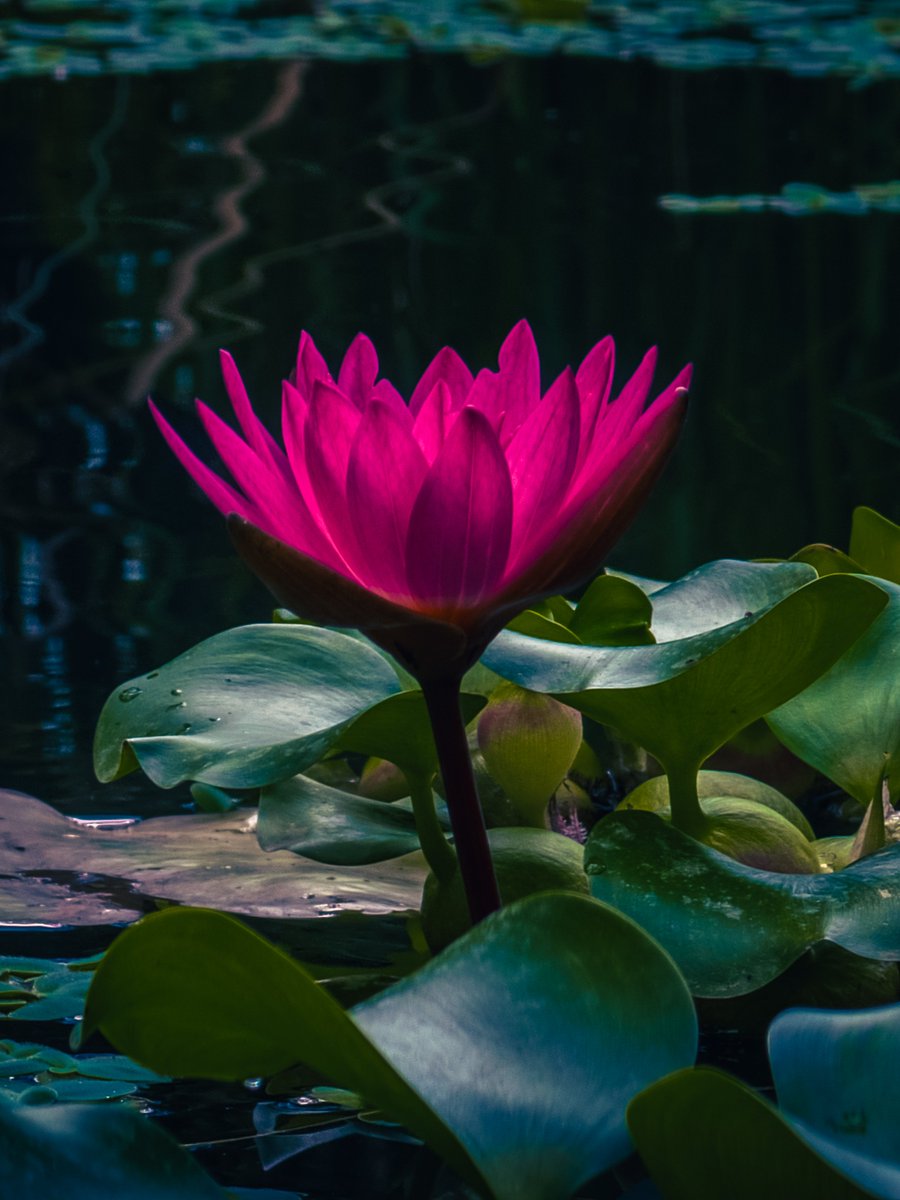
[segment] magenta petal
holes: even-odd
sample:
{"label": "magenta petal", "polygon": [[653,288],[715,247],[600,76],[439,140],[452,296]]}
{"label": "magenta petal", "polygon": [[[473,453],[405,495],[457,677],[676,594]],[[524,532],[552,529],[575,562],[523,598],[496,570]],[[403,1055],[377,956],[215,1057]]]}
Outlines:
{"label": "magenta petal", "polygon": [[345,355],[340,368],[338,379],[338,387],[360,410],[366,405],[370,398],[378,372],[378,358],[373,344],[366,335],[359,333],[353,340]]}
{"label": "magenta petal", "polygon": [[406,424],[397,417],[389,405],[375,399],[368,405],[359,424],[350,455],[347,474],[347,502],[350,522],[360,536],[361,546],[366,555],[366,583],[383,593],[395,597],[408,597],[405,562],[406,540],[411,510],[428,468],[426,460]]}
{"label": "magenta petal", "polygon": [[386,379],[380,379],[375,384],[370,397],[370,401],[374,399],[384,403],[388,406],[407,428],[412,428],[412,415],[408,406],[397,389]]}
{"label": "magenta petal", "polygon": [[536,532],[554,516],[570,484],[578,455],[581,416],[578,390],[572,368],[567,368],[553,384],[542,401],[528,416],[506,449],[506,453],[514,494],[514,513],[510,567],[513,567],[519,552],[526,551]]}
{"label": "magenta petal", "polygon": [[297,487],[308,504],[312,497],[305,462],[305,438],[304,433],[308,410],[308,405],[297,388],[288,381],[282,381],[282,435],[287,455]]}
{"label": "magenta petal", "polygon": [[414,421],[413,434],[429,465],[436,458],[447,436],[452,419],[453,400],[449,388],[443,380],[439,380],[419,409]]}
{"label": "magenta petal", "polygon": [[288,544],[323,561],[331,563],[335,560],[333,548],[322,533],[291,478],[289,483],[282,472],[260,459],[235,431],[199,400],[197,409],[209,437],[233,477],[258,512],[266,514],[266,528],[277,531],[277,536]]}
{"label": "magenta petal", "polygon": [[482,413],[487,419],[498,436],[505,421],[508,398],[501,375],[485,368],[480,370],[476,376],[469,394],[467,404]]}
{"label": "magenta petal", "polygon": [[340,555],[355,574],[359,556],[358,544],[349,519],[346,497],[346,479],[350,452],[362,414],[347,397],[332,385],[320,382],[315,386],[309,406],[304,436],[306,466],[315,504],[329,535]]}
{"label": "magenta petal", "polygon": [[[236,513],[255,524],[261,525],[260,515],[256,508],[199,460],[164,417],[151,399],[148,404],[152,415],[165,440],[182,465],[215,506],[224,514]],[[263,528],[272,529],[267,523]]]}
{"label": "magenta petal", "polygon": [[316,347],[312,337],[303,330],[299,343],[293,382],[304,399],[308,401],[311,397],[316,383],[321,382],[334,383],[323,357]]}
{"label": "magenta petal", "polygon": [[640,365],[625,385],[617,398],[604,410],[598,423],[599,436],[606,442],[625,435],[632,427],[642,411],[651,387],[657,360],[657,349],[653,346],[645,355]]}
{"label": "magenta petal", "polygon": [[512,525],[513,495],[507,462],[489,422],[478,410],[466,406],[457,418],[450,433],[426,477],[411,514],[406,547],[407,573],[410,589],[420,603],[444,615],[479,601],[496,587],[507,563]]}
{"label": "magenta petal", "polygon": [[540,402],[540,366],[537,348],[531,328],[527,321],[521,320],[512,330],[503,343],[499,353],[500,379],[502,399],[498,406],[506,412],[503,441],[508,442],[522,423],[527,415]]}
{"label": "magenta petal", "polygon": [[466,401],[473,383],[473,376],[466,365],[456,351],[449,347],[444,347],[438,353],[426,369],[415,388],[411,397],[409,406],[412,413],[416,416],[438,382],[442,382],[447,386],[454,410],[461,408]]}
{"label": "magenta petal", "polygon": [[284,453],[268,431],[259,420],[253,410],[241,377],[231,355],[226,350],[220,350],[220,363],[224,381],[235,414],[249,444],[261,459],[283,471],[285,464]]}
{"label": "magenta petal", "polygon": [[615,348],[612,337],[606,337],[594,346],[579,366],[576,377],[581,406],[581,457],[583,458],[592,441],[598,417],[608,402],[614,372]]}

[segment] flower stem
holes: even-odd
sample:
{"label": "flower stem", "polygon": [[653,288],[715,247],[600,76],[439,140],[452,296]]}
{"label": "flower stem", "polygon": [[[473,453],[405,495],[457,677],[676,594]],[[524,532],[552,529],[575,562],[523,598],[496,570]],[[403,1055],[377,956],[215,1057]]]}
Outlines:
{"label": "flower stem", "polygon": [[407,774],[416,828],[423,854],[436,879],[441,883],[448,883],[458,868],[457,856],[446,837],[436,814],[430,777],[419,774]]}
{"label": "flower stem", "polygon": [[686,834],[696,837],[702,832],[707,823],[707,818],[703,811],[698,794],[697,778],[699,768],[693,763],[677,763],[672,765],[665,764],[669,790],[669,799],[672,824]]}
{"label": "flower stem", "polygon": [[476,788],[459,698],[461,680],[457,678],[422,681],[422,688],[432,726],[454,838],[459,867],[473,925],[502,907],[482,811]]}

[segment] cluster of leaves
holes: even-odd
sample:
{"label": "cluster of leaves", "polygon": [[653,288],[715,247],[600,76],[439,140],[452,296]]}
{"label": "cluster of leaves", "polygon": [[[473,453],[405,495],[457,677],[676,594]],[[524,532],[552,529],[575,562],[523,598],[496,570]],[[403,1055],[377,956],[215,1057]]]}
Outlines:
{"label": "cluster of leaves", "polygon": [[840,74],[862,83],[899,73],[894,22],[851,0],[786,4],[778,0],[731,0],[727,3],[687,0],[677,5],[648,0],[640,5],[590,4],[585,0],[449,0],[426,6],[415,0],[333,0],[313,13],[297,13],[295,4],[247,0],[240,7],[249,20],[236,18],[233,4],[212,0],[172,0],[162,8],[145,0],[115,0],[100,12],[83,0],[42,0],[40,21],[30,21],[18,12],[0,22],[0,79],[17,75],[68,74],[184,69],[210,61],[304,58],[352,61],[402,57],[414,50],[463,53],[480,62],[506,55],[570,54],[607,59],[645,58],[663,67],[689,70],[757,66],[808,76]]}
{"label": "cluster of leaves", "polygon": [[777,195],[751,194],[698,197],[681,194],[666,194],[659,197],[658,205],[666,211],[685,214],[726,214],[769,211],[778,211],[794,217],[826,213],[856,216],[875,211],[894,212],[900,211],[900,181],[893,180],[880,184],[859,185],[846,192],[836,192],[810,183],[787,183]]}
{"label": "cluster of leaves", "polygon": [[[258,794],[259,843],[335,864],[382,862],[422,847],[432,870],[425,897],[425,927],[436,956],[399,982],[346,1011],[305,968],[227,916],[206,910],[168,909],[128,930],[105,956],[88,997],[83,1034],[99,1028],[119,1050],[164,1073],[228,1079],[273,1075],[299,1063],[361,1096],[426,1142],[484,1196],[540,1199],[567,1195],[638,1147],[662,1196],[755,1196],[789,1175],[794,1196],[893,1196],[899,1171],[879,1100],[900,1008],[869,1014],[794,1012],[773,1025],[770,1044],[781,1112],[726,1075],[694,1068],[698,1032],[692,996],[727,1002],[770,985],[811,951],[830,945],[887,965],[862,1002],[896,998],[900,944],[900,847],[891,842],[891,804],[900,794],[897,662],[900,657],[900,529],[868,510],[857,510],[849,553],[809,546],[788,563],[714,562],[669,585],[612,574],[596,580],[577,606],[558,597],[517,619],[466,678],[463,703],[496,825],[491,836],[506,908],[468,933],[446,821],[436,800],[436,753],[420,692],[392,662],[363,639],[286,620],[226,632],[113,693],[101,717],[96,742],[98,775],[112,780],[139,766],[163,788],[191,781],[200,802],[215,808]],[[789,798],[751,778],[699,770],[714,752],[760,717],[796,753],[850,794],[866,812],[859,836],[822,842]],[[593,827],[584,848],[546,827],[545,803],[567,774],[592,771],[577,714],[651,753],[664,770]],[[348,762],[366,766],[354,791],[340,774]],[[822,1064],[858,1060],[851,1080]]]}

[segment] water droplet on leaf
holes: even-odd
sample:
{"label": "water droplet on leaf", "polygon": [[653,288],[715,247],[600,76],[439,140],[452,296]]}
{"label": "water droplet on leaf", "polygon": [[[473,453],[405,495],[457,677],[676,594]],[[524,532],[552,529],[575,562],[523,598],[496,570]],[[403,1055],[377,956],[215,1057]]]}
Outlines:
{"label": "water droplet on leaf", "polygon": [[130,702],[142,694],[142,688],[135,686],[124,688],[119,694],[119,700],[124,703]]}

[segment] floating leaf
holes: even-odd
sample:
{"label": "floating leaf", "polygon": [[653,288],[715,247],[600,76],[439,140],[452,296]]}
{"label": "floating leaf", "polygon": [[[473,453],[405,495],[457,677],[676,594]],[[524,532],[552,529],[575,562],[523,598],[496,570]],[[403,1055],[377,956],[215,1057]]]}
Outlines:
{"label": "floating leaf", "polygon": [[712,850],[650,813],[635,811],[613,813],[595,825],[585,848],[585,864],[593,895],[626,913],[649,931],[675,959],[696,996],[734,997],[755,990],[780,974],[811,945],[825,938],[862,957],[896,960],[900,943],[900,846],[892,846],[834,874],[792,875],[752,869]]}
{"label": "floating leaf", "polygon": [[[66,817],[42,802],[20,794],[0,791],[0,898],[7,923],[107,924],[132,921],[152,906],[152,897],[193,905],[207,904],[255,916],[300,919],[347,913],[387,914],[417,909],[427,869],[419,854],[364,868],[324,866],[280,850],[267,854],[256,842],[256,810],[244,808],[227,813],[158,817],[127,827],[93,828]],[[41,863],[40,878],[34,878],[30,866]],[[323,942],[335,936],[322,929],[319,937]]]}
{"label": "floating leaf", "polygon": [[173,909],[151,917],[119,936],[98,971],[85,1016],[84,1035],[96,1029],[140,1061],[180,1074],[236,1079],[274,1072],[301,1061],[356,1093],[427,1141],[464,1177],[497,1200],[558,1200],[629,1152],[623,1106],[636,1091],[664,1071],[693,1060],[697,1022],[684,984],[671,962],[642,930],[616,912],[585,897],[543,892],[494,914],[414,975],[347,1014],[296,963],[230,918],[208,911]]}
{"label": "floating leaf", "polygon": [[679,1071],[651,1085],[628,1106],[628,1127],[654,1182],[666,1200],[759,1200],[763,1196],[788,1197],[792,1200],[866,1200],[870,1195],[836,1172],[816,1154],[774,1108],[743,1083],[718,1070],[703,1067]]}
{"label": "floating leaf", "polygon": [[109,782],[140,766],[157,785],[169,788],[188,779],[225,787],[250,788],[287,778],[318,760],[355,717],[401,688],[395,673],[382,656],[358,640],[330,630],[285,624],[243,626],[214,636],[161,667],[118,688],[103,706],[95,738],[95,767],[100,781]]}

